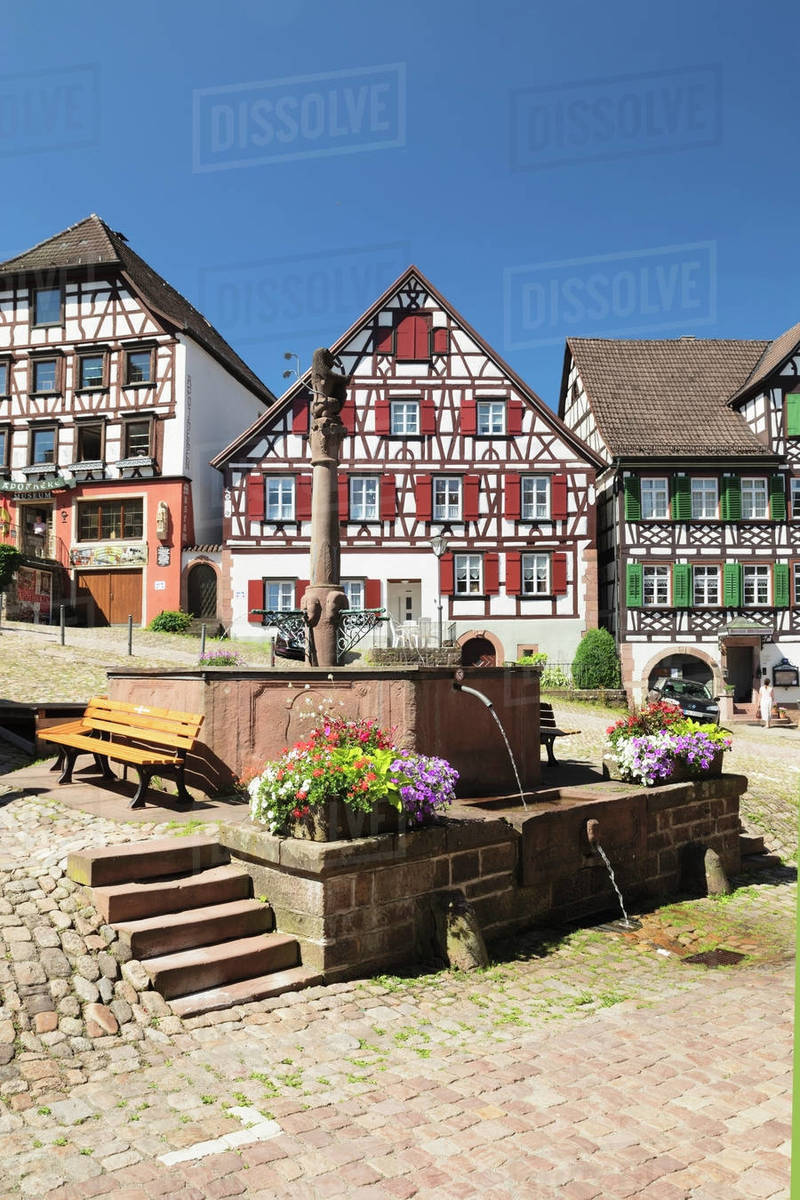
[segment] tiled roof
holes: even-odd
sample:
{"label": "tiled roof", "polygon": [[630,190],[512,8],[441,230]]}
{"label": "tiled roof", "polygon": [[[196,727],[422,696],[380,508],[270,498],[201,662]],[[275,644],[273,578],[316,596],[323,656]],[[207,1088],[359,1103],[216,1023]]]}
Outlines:
{"label": "tiled roof", "polygon": [[30,272],[104,265],[121,270],[145,303],[170,324],[196,341],[265,404],[274,403],[275,396],[198,310],[156,272],[128,245],[124,235],[114,231],[96,214],[92,215],[25,252],[0,264],[0,278]]}
{"label": "tiled roof", "polygon": [[768,455],[769,451],[737,412],[727,406],[727,400],[751,374],[770,343],[757,341],[682,338],[675,340],[626,340],[567,338],[567,346],[577,366],[600,434],[612,456]]}
{"label": "tiled roof", "polygon": [[765,383],[768,377],[784,363],[796,350],[800,341],[800,322],[792,327],[766,346],[763,354],[747,379],[730,398],[730,402],[734,403],[748,394],[755,392],[761,384]]}

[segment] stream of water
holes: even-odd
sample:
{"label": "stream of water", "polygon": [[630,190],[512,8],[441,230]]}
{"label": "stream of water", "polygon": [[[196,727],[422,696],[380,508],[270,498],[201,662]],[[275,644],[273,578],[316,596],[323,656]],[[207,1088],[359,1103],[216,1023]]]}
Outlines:
{"label": "stream of water", "polygon": [[604,863],[613,886],[616,893],[623,916],[623,920],[622,924],[627,928],[635,928],[629,917],[625,908],[621,891],[617,884],[612,866],[605,852],[599,842],[595,842],[594,847],[600,855]]}

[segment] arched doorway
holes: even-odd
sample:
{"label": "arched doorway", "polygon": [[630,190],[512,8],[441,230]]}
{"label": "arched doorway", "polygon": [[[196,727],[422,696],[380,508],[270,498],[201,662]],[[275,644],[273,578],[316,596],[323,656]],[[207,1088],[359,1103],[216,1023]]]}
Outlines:
{"label": "arched doorway", "polygon": [[648,689],[652,689],[657,678],[671,675],[676,671],[680,678],[693,681],[713,687],[713,673],[711,665],[707,662],[692,654],[682,653],[672,653],[664,657],[652,667],[648,680]]}
{"label": "arched doorway", "polygon": [[216,616],[217,610],[217,577],[214,568],[206,563],[199,563],[191,567],[188,578],[188,610],[194,618],[212,618]]}
{"label": "arched doorway", "polygon": [[461,645],[461,664],[465,666],[474,666],[493,667],[497,665],[497,653],[495,645],[484,635],[476,635],[467,638]]}

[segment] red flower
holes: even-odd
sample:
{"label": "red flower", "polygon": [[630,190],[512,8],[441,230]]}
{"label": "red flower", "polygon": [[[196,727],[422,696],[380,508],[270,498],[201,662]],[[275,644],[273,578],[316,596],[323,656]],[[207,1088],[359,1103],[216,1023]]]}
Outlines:
{"label": "red flower", "polygon": [[325,773],[324,769],[318,767],[313,770],[312,775],[315,777],[322,777]]}
{"label": "red flower", "polygon": [[302,813],[304,816],[309,814],[311,808],[307,805],[305,805],[302,811]]}
{"label": "red flower", "polygon": [[301,810],[298,808],[296,808],[292,810],[292,814],[295,819],[299,819],[301,815]]}
{"label": "red flower", "polygon": [[305,793],[302,791],[297,791],[296,794],[296,799],[300,800],[304,800],[305,798]]}

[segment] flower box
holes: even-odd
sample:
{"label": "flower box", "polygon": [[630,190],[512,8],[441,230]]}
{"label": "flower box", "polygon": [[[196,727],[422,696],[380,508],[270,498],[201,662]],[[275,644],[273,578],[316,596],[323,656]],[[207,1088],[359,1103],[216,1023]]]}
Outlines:
{"label": "flower box", "polygon": [[[674,761],[671,772],[665,779],[657,781],[662,784],[667,783],[693,781],[706,778],[719,778],[722,774],[723,752],[720,748],[714,755],[708,767],[704,769],[680,759]],[[652,784],[646,786],[656,786]]]}
{"label": "flower box", "polygon": [[388,802],[378,801],[369,813],[352,809],[339,798],[333,798],[311,809],[307,815],[293,822],[289,829],[289,837],[320,842],[338,841],[405,832],[408,824],[407,815]]}

